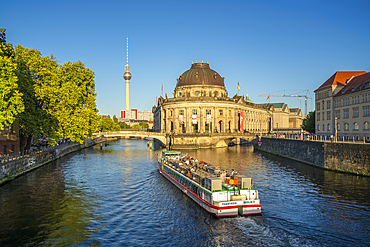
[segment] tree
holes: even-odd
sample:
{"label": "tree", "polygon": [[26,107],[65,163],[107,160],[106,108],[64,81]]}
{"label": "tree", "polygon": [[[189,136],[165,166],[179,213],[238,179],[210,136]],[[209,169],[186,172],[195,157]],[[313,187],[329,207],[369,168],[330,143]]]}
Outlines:
{"label": "tree", "polygon": [[[22,99],[22,94],[19,90],[17,82],[18,79],[16,75],[16,65],[11,58],[4,56],[0,54],[0,123],[0,130],[2,130],[5,125],[9,126],[16,120],[16,116],[20,113],[24,111],[24,105]],[[0,44],[0,53],[1,53],[3,45],[4,44]]]}
{"label": "tree", "polygon": [[315,111],[311,112],[310,112],[308,116],[303,120],[302,129],[310,133],[315,134]]}
{"label": "tree", "polygon": [[[68,138],[74,141],[82,143],[84,138],[93,136],[91,135],[98,130],[98,111],[95,104],[96,98],[94,76],[94,72],[84,66],[83,62],[77,61],[79,62],[69,62],[61,66],[58,70],[56,78],[52,85],[45,85],[39,93],[47,104],[47,112],[56,118],[58,122],[58,127],[56,130],[56,137]],[[49,92],[55,92],[52,94]]]}
{"label": "tree", "polygon": [[106,117],[101,117],[101,129],[99,129],[103,132],[115,131],[119,131],[121,130],[120,125],[112,120],[109,115]]}
{"label": "tree", "polygon": [[4,125],[10,126],[16,119],[16,116],[20,113],[24,111],[24,105],[22,99],[22,94],[19,90],[18,84],[17,83],[18,79],[16,75],[16,64],[14,61],[14,50],[11,44],[7,44],[5,38],[5,28],[0,28],[0,130],[4,129]]}
{"label": "tree", "polygon": [[129,128],[131,127],[124,122],[119,122],[119,124],[122,130],[123,129],[131,129]]}
{"label": "tree", "polygon": [[70,62],[60,65],[52,55],[44,57],[38,50],[25,48],[19,45],[15,49],[15,55],[17,63],[18,83],[21,90],[26,107],[25,111],[19,115],[21,147],[27,142],[26,150],[30,147],[32,137],[49,137],[49,142],[52,144],[61,139],[68,139],[82,143],[84,139],[92,136],[92,134],[98,130],[98,118],[95,100],[96,95],[95,91],[94,72],[84,66],[83,62]]}
{"label": "tree", "polygon": [[25,105],[25,111],[18,115],[19,123],[20,145],[21,149],[26,145],[27,150],[30,148],[32,139],[34,137],[53,137],[49,140],[55,140],[55,130],[57,127],[58,123],[56,118],[49,114],[47,110],[48,104],[40,94],[43,87],[43,85],[52,84],[56,77],[56,73],[59,65],[54,57],[43,57],[39,51],[34,49],[29,49],[19,45],[15,47],[15,60],[17,64],[17,72],[19,89],[23,94],[23,101]]}
{"label": "tree", "polygon": [[113,115],[113,121],[116,123],[118,123],[118,119],[117,119],[116,115]]}
{"label": "tree", "polygon": [[26,149],[30,148],[32,138],[47,137],[50,144],[54,144],[61,139],[68,139],[82,143],[84,139],[89,137],[98,130],[99,122],[98,111],[95,104],[96,99],[94,73],[81,62],[70,62],[60,65],[53,55],[43,56],[38,50],[26,48],[19,45],[14,48],[5,39],[5,29],[0,27],[0,123],[11,124],[16,118],[19,122],[20,146],[22,150],[26,143]]}

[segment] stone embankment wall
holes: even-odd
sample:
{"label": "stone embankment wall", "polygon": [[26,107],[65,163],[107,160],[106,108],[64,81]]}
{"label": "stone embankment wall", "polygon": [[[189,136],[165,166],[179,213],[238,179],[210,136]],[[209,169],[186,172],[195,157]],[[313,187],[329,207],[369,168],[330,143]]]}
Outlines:
{"label": "stone embankment wall", "polygon": [[281,156],[319,167],[326,169],[359,174],[370,176],[370,144],[348,143],[337,143],[314,141],[282,139],[266,138],[262,138],[262,145],[258,147],[257,142],[254,142],[256,151],[257,150],[263,151]]}
{"label": "stone embankment wall", "polygon": [[92,146],[98,143],[106,141],[105,139],[101,138],[86,140],[83,144],[75,143],[65,144],[44,150],[36,152],[30,154],[15,158],[6,162],[2,161],[0,164],[0,185],[1,185],[25,173],[35,169],[43,165],[68,154],[79,150],[88,147]]}

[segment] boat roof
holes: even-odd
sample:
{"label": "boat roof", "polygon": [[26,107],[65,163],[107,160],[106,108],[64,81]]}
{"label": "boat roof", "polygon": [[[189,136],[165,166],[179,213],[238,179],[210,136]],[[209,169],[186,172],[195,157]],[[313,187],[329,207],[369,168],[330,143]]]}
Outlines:
{"label": "boat roof", "polygon": [[181,153],[181,151],[163,151],[161,152],[165,155],[180,155]]}

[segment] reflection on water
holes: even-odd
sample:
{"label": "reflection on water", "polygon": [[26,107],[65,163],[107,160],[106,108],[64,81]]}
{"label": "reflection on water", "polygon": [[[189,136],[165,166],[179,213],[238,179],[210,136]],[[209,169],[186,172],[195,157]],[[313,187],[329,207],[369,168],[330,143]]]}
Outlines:
{"label": "reflection on water", "polygon": [[156,162],[160,151],[155,144],[153,152],[148,149],[146,141],[134,140],[119,140],[101,150],[98,146],[65,157],[0,187],[0,246],[48,245],[72,245],[167,246],[179,245],[204,246],[337,246],[346,246],[350,245],[363,246],[370,244],[369,234],[365,234],[370,227],[370,179],[323,170],[263,153],[253,153],[248,147],[238,146],[220,149],[189,150],[185,152],[194,157],[212,164],[237,171],[253,178],[255,188],[259,190],[262,207],[262,216],[216,219],[202,209],[157,172]]}

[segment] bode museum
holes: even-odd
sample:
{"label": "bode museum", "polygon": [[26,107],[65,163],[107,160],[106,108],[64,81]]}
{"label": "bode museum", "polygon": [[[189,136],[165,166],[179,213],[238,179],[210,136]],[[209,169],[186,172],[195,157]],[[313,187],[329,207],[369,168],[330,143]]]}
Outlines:
{"label": "bode museum", "polygon": [[[194,140],[194,137],[205,135],[209,137],[216,133],[247,133],[251,134],[270,133],[278,128],[281,130],[296,130],[300,129],[302,121],[302,113],[300,109],[289,109],[285,103],[275,104],[278,108],[274,109],[274,104],[255,104],[247,97],[236,95],[230,98],[224,83],[225,77],[220,76],[217,72],[211,69],[208,63],[201,63],[192,63],[191,68],[180,75],[177,79],[177,83],[173,94],[174,98],[168,98],[166,93],[165,98],[161,96],[158,100],[158,105],[153,107],[154,120],[154,124],[153,128],[154,132],[166,133],[180,137],[183,145],[192,144],[200,146],[213,146],[208,140]],[[179,144],[180,139],[176,140],[174,139],[172,144]],[[187,140],[186,136],[193,136]]]}

